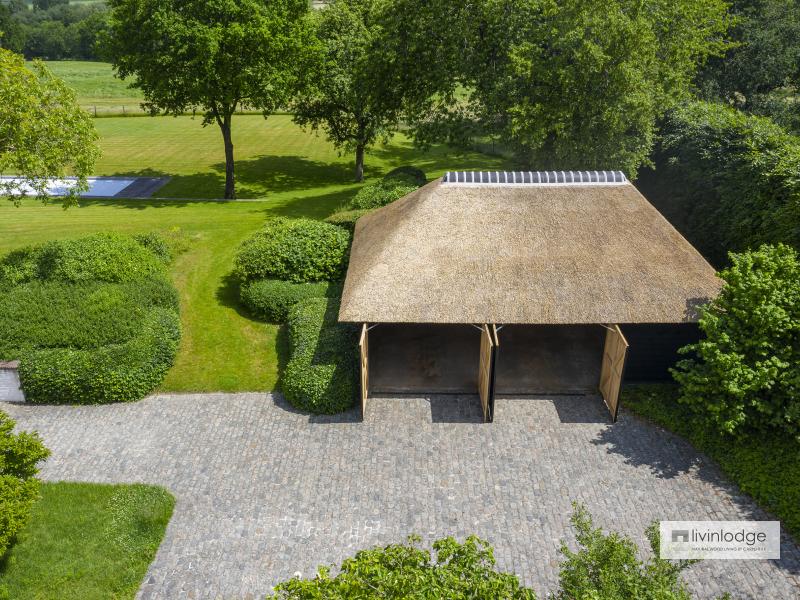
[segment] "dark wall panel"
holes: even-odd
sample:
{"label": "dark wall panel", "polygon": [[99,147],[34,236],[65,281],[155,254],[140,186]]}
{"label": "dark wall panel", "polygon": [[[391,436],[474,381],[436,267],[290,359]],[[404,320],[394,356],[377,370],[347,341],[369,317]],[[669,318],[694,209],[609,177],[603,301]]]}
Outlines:
{"label": "dark wall panel", "polygon": [[629,382],[644,381],[664,381],[672,379],[669,370],[683,356],[678,354],[678,350],[682,347],[695,342],[700,338],[700,332],[697,324],[627,324],[620,327],[630,346],[625,371],[625,381]]}

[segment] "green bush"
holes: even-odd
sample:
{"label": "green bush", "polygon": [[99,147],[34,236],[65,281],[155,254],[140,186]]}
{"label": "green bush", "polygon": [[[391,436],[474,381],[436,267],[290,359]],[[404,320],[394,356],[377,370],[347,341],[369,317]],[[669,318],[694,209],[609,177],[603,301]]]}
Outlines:
{"label": "green bush", "polygon": [[134,240],[152,253],[165,264],[170,264],[174,257],[169,243],[161,235],[156,232],[146,232],[148,233],[137,234],[133,236]]}
{"label": "green bush", "polygon": [[281,387],[286,399],[298,409],[314,413],[334,414],[349,409],[353,404],[357,388],[356,328],[351,325],[338,323],[339,300],[335,298],[312,298],[301,301],[290,309],[288,320],[289,340],[291,356],[282,377]]}
{"label": "green bush", "polygon": [[705,421],[686,417],[686,407],[678,402],[679,390],[677,385],[664,384],[658,385],[626,385],[623,389],[621,401],[627,408],[669,430],[685,437],[700,451],[716,461],[725,475],[745,493],[749,495],[766,511],[775,515],[795,538],[800,538],[800,482],[800,443],[793,437],[779,432],[769,435],[756,434],[736,437],[720,433],[713,428],[708,427]]}
{"label": "green bush", "polygon": [[53,241],[11,252],[0,261],[0,288],[8,287],[35,280],[71,282],[98,281],[114,283],[136,281],[165,272],[164,264],[153,252],[130,237],[118,234],[100,233],[78,239]]}
{"label": "green bush", "polygon": [[336,297],[341,295],[341,284],[325,282],[309,283],[294,283],[282,280],[264,279],[250,282],[243,285],[240,291],[240,298],[242,303],[254,317],[273,323],[282,323],[287,320],[289,310],[298,302],[307,298],[324,297]]}
{"label": "green bush", "polygon": [[360,189],[358,193],[342,208],[346,210],[366,210],[378,208],[389,204],[416,190],[419,186],[412,182],[403,179],[393,178],[382,179],[366,185]]}
{"label": "green bush", "polygon": [[342,278],[346,270],[349,253],[350,236],[347,231],[330,224],[309,219],[295,219],[276,218],[268,220],[263,229],[241,244],[235,260],[234,273],[241,282],[270,278],[291,281],[296,283],[337,280]]}
{"label": "green bush", "polygon": [[372,211],[370,210],[347,210],[334,213],[325,219],[325,222],[342,227],[351,233],[354,232],[356,223],[359,218]]}
{"label": "green bush", "polygon": [[384,179],[397,179],[405,181],[418,187],[425,185],[427,182],[426,174],[421,169],[411,166],[406,165],[394,169],[384,176]]}
{"label": "green bush", "polygon": [[767,118],[748,115],[723,105],[695,102],[673,111],[662,129],[663,138],[655,160],[657,167],[653,174],[642,176],[642,189],[665,214],[713,263],[723,264],[729,251],[741,251],[755,248],[764,243],[784,242],[800,249],[800,137],[792,135]]}
{"label": "green bush", "polygon": [[0,360],[12,360],[29,350],[49,348],[71,347],[78,349],[91,349],[106,345],[123,343],[137,334],[142,320],[151,308],[160,307],[178,311],[178,295],[173,285],[162,275],[132,283],[113,284],[98,282],[85,282],[74,284],[55,281],[35,281],[0,291]]}
{"label": "green bush", "polygon": [[29,521],[33,504],[39,497],[39,481],[34,477],[38,472],[37,465],[49,456],[49,451],[45,448],[37,434],[22,432],[14,434],[15,422],[0,410],[0,558],[4,555],[19,532]]}
{"label": "green bush", "polygon": [[560,548],[565,558],[561,563],[559,577],[560,587],[551,600],[598,599],[657,598],[661,600],[689,600],[692,596],[680,578],[681,571],[697,561],[670,561],[659,558],[659,532],[657,523],[651,524],[646,533],[654,557],[644,562],[637,558],[638,549],[635,543],[626,537],[614,532],[607,534],[594,526],[592,518],[583,506],[573,502],[574,512],[570,520],[576,535],[579,550],[573,553],[565,543]]}
{"label": "green bush", "polygon": [[180,337],[180,319],[174,311],[155,307],[140,324],[137,334],[124,343],[107,345],[91,350],[60,348],[29,351],[20,357],[19,372],[22,388],[28,401],[32,403],[65,404],[96,404],[139,400],[153,390],[161,381],[174,360]]}
{"label": "green bush", "polygon": [[719,274],[725,283],[721,294],[702,311],[699,328],[706,335],[700,342],[686,348],[694,356],[680,362],[674,372],[675,379],[681,384],[681,402],[689,406],[695,414],[722,433],[736,433],[771,430],[783,432],[800,440],[800,262],[796,251],[783,244],[741,254],[731,254],[732,265]]}
{"label": "green bush", "polygon": [[[288,600],[312,600],[350,598],[432,598],[447,600],[491,600],[500,599],[535,600],[534,591],[522,586],[516,576],[496,571],[493,547],[476,536],[469,536],[463,544],[450,537],[433,542],[434,560],[430,552],[419,547],[419,536],[410,536],[407,544],[397,544],[357,552],[355,556],[344,560],[335,578],[331,576],[329,567],[319,567],[316,578],[306,580],[295,578],[277,585],[273,598]],[[550,596],[551,600],[626,600],[631,599],[690,600],[691,595],[680,578],[681,572],[696,561],[669,561],[658,558],[659,544],[658,527],[655,523],[646,531],[655,557],[645,562],[637,558],[638,547],[628,538],[615,533],[605,534],[594,526],[591,517],[584,507],[573,503],[574,511],[571,520],[579,545],[575,553],[562,543],[561,551],[565,558],[561,563],[559,589]]]}

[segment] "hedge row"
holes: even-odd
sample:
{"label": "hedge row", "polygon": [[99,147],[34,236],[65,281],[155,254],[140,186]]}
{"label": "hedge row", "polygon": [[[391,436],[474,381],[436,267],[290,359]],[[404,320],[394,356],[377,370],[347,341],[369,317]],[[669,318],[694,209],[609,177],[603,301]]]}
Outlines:
{"label": "hedge row", "polygon": [[378,208],[389,204],[401,198],[414,191],[419,187],[416,183],[409,181],[406,178],[396,177],[384,178],[364,186],[358,192],[343,208],[346,210],[366,210]]}
{"label": "hedge row", "polygon": [[93,281],[72,284],[56,281],[35,281],[0,291],[0,360],[10,360],[27,351],[36,349],[69,347],[79,349],[91,349],[106,345],[122,343],[137,335],[142,319],[150,309],[157,307],[169,309],[177,313],[179,300],[174,286],[163,276],[156,276],[133,283],[112,284]]}
{"label": "hedge row", "polygon": [[319,414],[334,414],[349,409],[353,404],[357,388],[357,359],[356,355],[357,329],[351,325],[337,323],[339,300],[334,298],[312,298],[297,303],[290,311],[288,321],[291,356],[283,374],[281,387],[286,398],[293,406],[301,410]]}
{"label": "hedge row", "polygon": [[163,261],[146,246],[127,236],[110,233],[100,233],[78,239],[53,241],[12,251],[0,263],[0,287],[8,287],[36,280],[43,281],[58,281],[74,283],[89,281],[111,282],[115,283],[137,281],[165,271]]}
{"label": "hedge row", "polygon": [[274,218],[267,221],[264,227],[241,245],[234,263],[234,274],[242,283],[265,278],[279,279],[297,283],[338,280],[342,278],[346,270],[349,253],[350,236],[347,231],[330,224],[309,219],[296,219]]}
{"label": "hedge row", "polygon": [[20,361],[19,373],[23,390],[29,402],[88,404],[137,400],[149,393],[161,382],[177,351],[180,329],[177,292],[167,278],[166,263],[171,255],[168,245],[151,234],[135,238],[114,234],[98,234],[79,239],[51,242],[14,251],[0,261],[0,358]]}
{"label": "hedge row", "polygon": [[351,233],[354,232],[356,223],[359,218],[372,211],[370,210],[344,210],[335,213],[326,218],[325,222],[344,228]]}
{"label": "hedge row", "polygon": [[254,317],[273,323],[282,323],[287,320],[289,311],[297,302],[305,299],[319,297],[337,297],[341,295],[341,284],[337,282],[295,283],[281,280],[263,279],[243,284],[240,290],[240,299],[242,303]]}
{"label": "hedge row", "polygon": [[147,395],[160,383],[173,362],[180,338],[180,319],[174,311],[157,307],[151,311],[140,325],[140,331],[125,343],[108,345],[92,350],[68,348],[58,348],[32,351],[20,357],[19,376],[27,401],[34,403],[63,404],[96,404],[135,401]]}
{"label": "hedge row", "polygon": [[647,195],[686,237],[717,265],[726,263],[727,252],[753,249],[764,243],[784,242],[800,249],[800,137],[790,134],[767,118],[748,115],[724,105],[694,102],[672,111],[662,129],[662,140],[656,156],[656,170],[651,174],[644,173],[639,183]]}

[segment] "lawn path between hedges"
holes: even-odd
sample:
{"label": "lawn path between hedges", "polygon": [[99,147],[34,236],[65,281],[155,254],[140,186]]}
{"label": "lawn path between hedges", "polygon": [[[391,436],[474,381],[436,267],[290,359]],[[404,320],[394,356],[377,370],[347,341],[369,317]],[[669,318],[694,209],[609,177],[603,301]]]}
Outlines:
{"label": "lawn path between hedges", "polygon": [[[265,394],[158,395],[133,404],[79,407],[2,405],[22,429],[37,430],[53,453],[41,472],[46,480],[153,483],[167,487],[178,500],[166,534],[141,588],[140,598],[258,598],[298,571],[308,578],[319,564],[338,563],[362,548],[402,541],[416,532],[427,542],[444,536],[477,534],[494,544],[499,569],[516,572],[542,598],[556,586],[561,538],[572,539],[569,521],[572,500],[584,503],[601,527],[626,533],[645,549],[644,529],[654,520],[764,520],[768,516],[722,477],[717,467],[680,438],[635,417],[623,408],[619,422],[611,426],[600,397],[564,397],[498,400],[493,425],[482,424],[478,398],[453,396],[424,399],[371,398],[365,423],[356,410],[334,417],[312,417],[296,412],[278,397]],[[800,548],[786,535],[780,561],[709,561],[690,567],[684,578],[701,600],[730,591],[734,598],[791,598],[800,595]]]}

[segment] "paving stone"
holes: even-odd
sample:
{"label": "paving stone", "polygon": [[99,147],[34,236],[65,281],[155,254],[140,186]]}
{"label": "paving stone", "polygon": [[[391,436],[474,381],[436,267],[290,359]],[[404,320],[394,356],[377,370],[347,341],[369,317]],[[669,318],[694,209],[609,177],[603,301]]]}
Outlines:
{"label": "paving stone", "polygon": [[[41,474],[48,480],[155,483],[169,488],[178,500],[164,540],[145,578],[138,597],[150,599],[263,597],[277,583],[299,573],[312,577],[318,564],[337,564],[361,548],[403,541],[411,533],[421,534],[426,543],[447,535],[477,534],[494,544],[499,568],[514,572],[542,598],[556,587],[561,539],[575,547],[569,523],[572,501],[584,502],[600,526],[630,535],[647,555],[644,530],[653,520],[768,519],[752,502],[724,479],[716,467],[682,440],[623,411],[619,422],[610,426],[602,402],[596,397],[498,398],[494,424],[482,424],[475,397],[371,398],[365,423],[356,411],[336,416],[307,416],[292,409],[278,395],[258,394],[158,395],[133,404],[79,407],[2,405],[21,427],[39,431],[52,453]],[[792,598],[800,596],[800,549],[785,536],[780,561],[707,561],[691,567],[685,576],[692,590],[703,599],[729,591],[734,598]]]}

